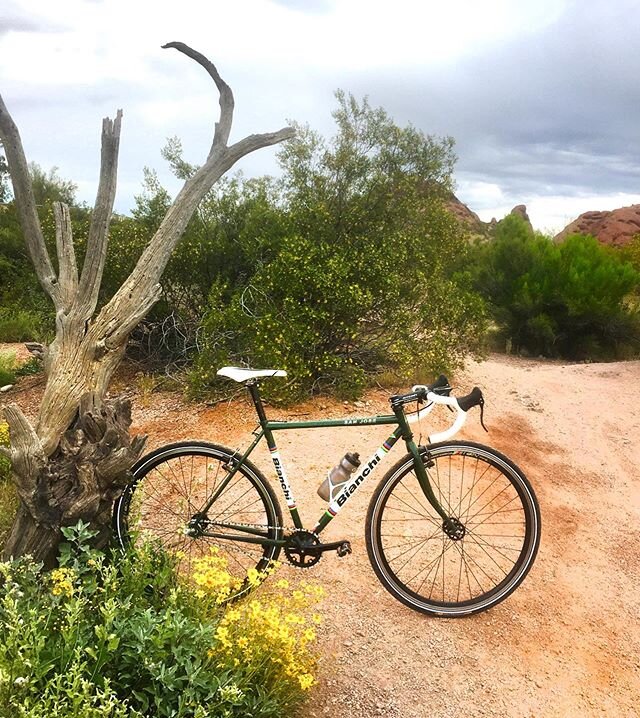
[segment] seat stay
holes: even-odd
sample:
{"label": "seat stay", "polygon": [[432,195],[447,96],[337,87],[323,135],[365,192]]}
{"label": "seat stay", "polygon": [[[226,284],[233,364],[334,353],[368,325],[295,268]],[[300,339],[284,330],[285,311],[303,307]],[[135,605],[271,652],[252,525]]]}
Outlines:
{"label": "seat stay", "polygon": [[201,508],[199,513],[206,515],[215,502],[227,487],[232,479],[263,437],[264,433],[262,430],[256,433],[254,440],[240,457],[237,452],[230,458],[233,463],[230,467],[230,470],[210,496],[203,507]]}

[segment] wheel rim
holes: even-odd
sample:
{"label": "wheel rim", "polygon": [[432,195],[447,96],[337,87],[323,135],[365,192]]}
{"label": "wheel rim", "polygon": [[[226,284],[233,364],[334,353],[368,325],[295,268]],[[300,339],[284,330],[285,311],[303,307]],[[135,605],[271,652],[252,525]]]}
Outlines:
{"label": "wheel rim", "polygon": [[458,615],[483,610],[508,595],[523,578],[535,554],[537,529],[531,522],[533,501],[527,487],[511,467],[494,455],[475,449],[459,447],[431,451],[432,465],[427,468],[435,493],[452,522],[447,526],[426,499],[410,464],[400,467],[377,498],[373,517],[378,537],[373,543],[375,561],[384,578],[412,605]]}
{"label": "wheel rim", "polygon": [[[133,543],[137,545],[149,540],[160,543],[162,547],[178,557],[179,571],[190,575],[201,566],[201,561],[215,555],[218,568],[223,567],[234,579],[233,595],[237,596],[248,590],[247,575],[251,570],[264,571],[279,553],[276,547],[215,538],[203,535],[194,529],[194,517],[200,514],[206,500],[216,489],[227,474],[225,467],[228,456],[203,449],[194,449],[186,453],[183,449],[153,457],[134,471],[134,482],[123,497],[118,512],[118,530],[122,544]],[[201,517],[200,528],[218,533],[238,534],[224,525],[228,523],[266,528],[270,538],[278,538],[277,513],[270,496],[260,481],[247,466],[237,472],[208,512],[204,524]]]}

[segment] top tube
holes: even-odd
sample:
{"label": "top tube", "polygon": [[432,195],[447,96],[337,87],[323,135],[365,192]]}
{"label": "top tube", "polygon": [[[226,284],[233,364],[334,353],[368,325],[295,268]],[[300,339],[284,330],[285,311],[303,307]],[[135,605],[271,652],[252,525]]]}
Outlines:
{"label": "top tube", "polygon": [[273,431],[281,430],[346,426],[365,426],[398,424],[398,418],[394,415],[379,415],[368,417],[356,417],[341,419],[324,419],[301,421],[267,421],[265,427]]}

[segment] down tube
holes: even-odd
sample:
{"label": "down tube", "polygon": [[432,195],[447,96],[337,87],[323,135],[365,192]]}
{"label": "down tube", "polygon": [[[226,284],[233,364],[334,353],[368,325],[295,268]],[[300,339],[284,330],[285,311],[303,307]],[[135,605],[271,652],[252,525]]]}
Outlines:
{"label": "down tube", "polygon": [[342,489],[331,502],[314,529],[315,534],[319,534],[339,512],[357,489],[364,481],[377,467],[401,436],[402,430],[399,426],[367,461],[362,464],[359,469],[350,480],[346,482]]}

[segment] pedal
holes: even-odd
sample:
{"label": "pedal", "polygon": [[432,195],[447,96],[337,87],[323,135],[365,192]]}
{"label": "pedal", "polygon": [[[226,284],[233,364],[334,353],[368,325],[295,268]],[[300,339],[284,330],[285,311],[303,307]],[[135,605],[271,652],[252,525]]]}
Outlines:
{"label": "pedal", "polygon": [[352,553],[351,545],[349,541],[344,541],[338,546],[337,550],[337,554],[339,557],[343,557],[347,555]]}

